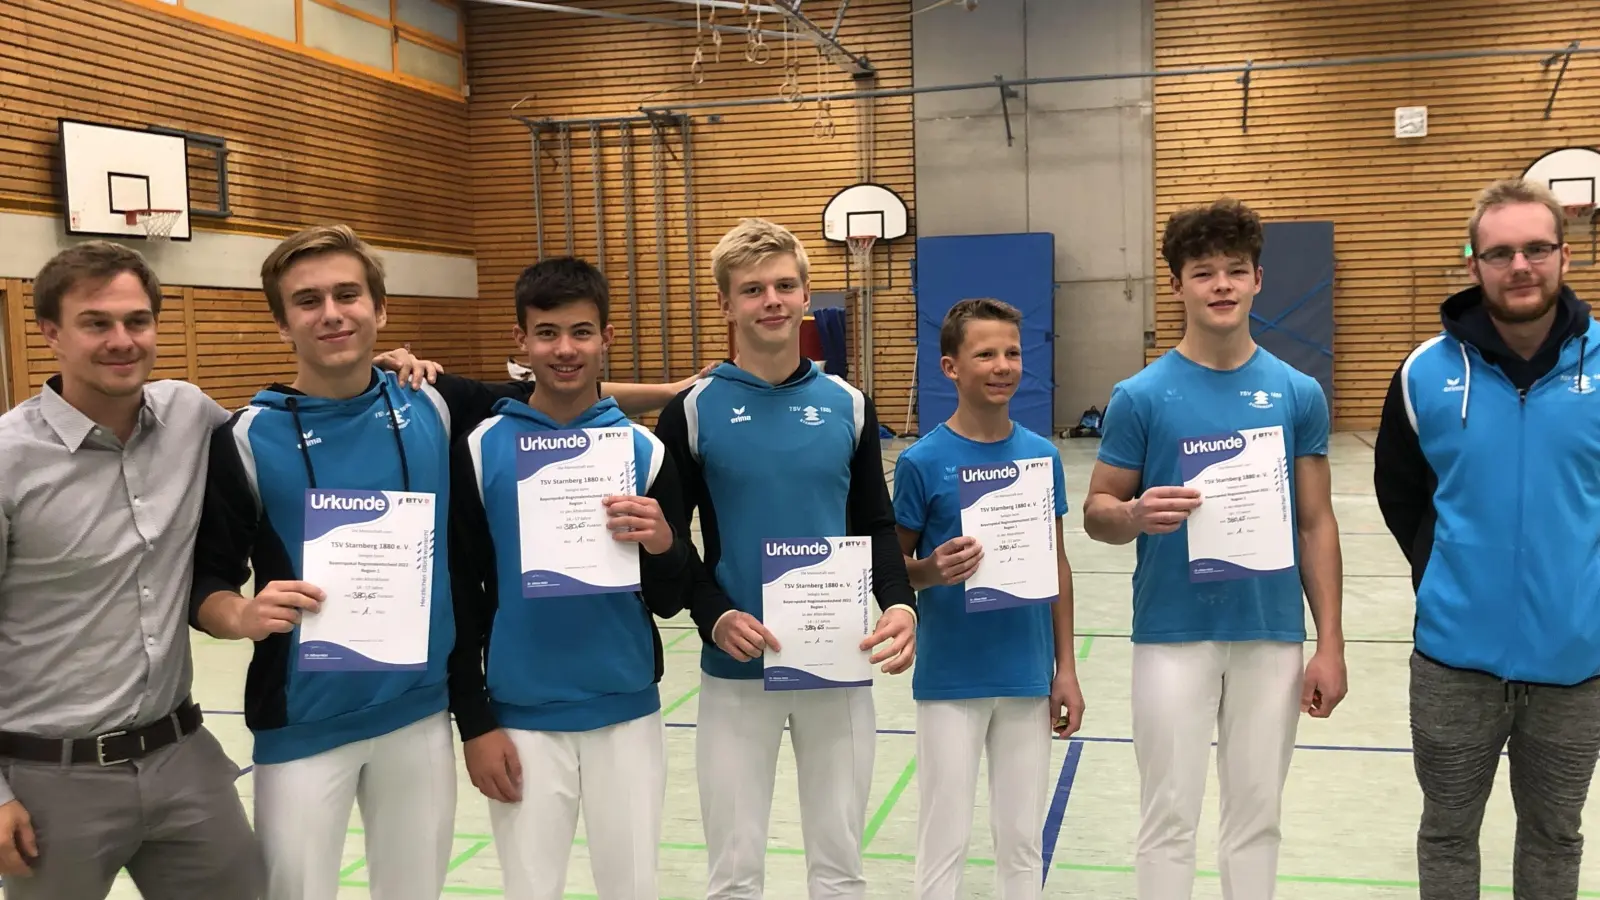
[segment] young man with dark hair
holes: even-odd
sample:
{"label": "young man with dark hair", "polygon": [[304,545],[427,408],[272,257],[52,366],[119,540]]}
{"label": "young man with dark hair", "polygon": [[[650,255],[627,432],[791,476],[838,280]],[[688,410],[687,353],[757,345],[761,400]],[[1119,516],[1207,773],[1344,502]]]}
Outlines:
{"label": "young man with dark hair", "polygon": [[[1136,856],[1136,883],[1140,900],[1189,898],[1195,872],[1195,837],[1206,788],[1209,748],[1215,731],[1223,813],[1218,843],[1223,896],[1235,900],[1271,896],[1275,889],[1282,796],[1301,713],[1328,717],[1347,691],[1340,616],[1342,563],[1327,460],[1330,414],[1320,385],[1254,343],[1249,326],[1250,306],[1261,285],[1262,226],[1256,214],[1240,203],[1226,200],[1173,215],[1162,240],[1174,295],[1185,307],[1185,334],[1176,347],[1113,389],[1085,507],[1085,529],[1092,539],[1116,545],[1138,540],[1133,583],[1133,735],[1141,782],[1141,819]],[[1305,602],[1317,626],[1317,648],[1308,664],[1303,657]]]}
{"label": "young man with dark hair", "polygon": [[1580,826],[1600,748],[1600,585],[1595,578],[1595,545],[1600,542],[1600,496],[1595,489],[1595,459],[1600,447],[1600,392],[1595,391],[1600,326],[1564,279],[1572,256],[1563,236],[1564,208],[1543,184],[1509,178],[1484,188],[1468,224],[1474,285],[1446,299],[1440,307],[1443,331],[1415,348],[1397,368],[1385,402],[1374,451],[1374,487],[1385,521],[1412,568],[1417,610],[1409,687],[1414,768],[1423,798],[1417,853],[1421,900],[1477,897],[1481,874],[1480,831],[1502,752],[1509,748],[1510,787],[1518,819],[1512,871],[1515,897],[1570,900],[1578,895],[1584,840]]}
{"label": "young man with dark hair", "polygon": [[228,414],[191,383],[148,379],[156,357],[162,286],[140,253],[108,241],[91,241],[63,250],[42,267],[34,283],[35,320],[61,367],[38,394],[0,417],[0,685],[0,868],[7,900],[104,900],[124,867],[144,897],[259,897],[263,885],[260,852],[234,785],[239,770],[206,727],[191,695],[192,665],[185,617],[200,499],[190,486],[205,477],[207,434]]}
{"label": "young man with dark hair", "polygon": [[[916,710],[919,801],[915,900],[953,900],[961,894],[980,760],[987,755],[990,784],[989,810],[995,838],[996,897],[1008,900],[1039,897],[1044,879],[1042,836],[1048,804],[1051,732],[1067,738],[1080,728],[1085,705],[1075,672],[1072,574],[1064,548],[1061,517],[1067,514],[1065,475],[1056,445],[1012,420],[1008,409],[1022,373],[1021,312],[995,299],[970,299],[955,304],[946,315],[940,333],[941,369],[957,388],[955,412],[904,451],[896,462],[894,500],[897,528],[912,586],[919,590],[918,661],[912,680]],[[968,608],[964,584],[977,572],[987,549],[963,528],[962,473],[972,467],[1013,466],[1034,459],[1049,460],[1051,489],[1047,496],[1054,534],[1055,601],[981,610]]]}
{"label": "young man with dark hair", "polygon": [[705,563],[735,608],[713,614],[709,604],[691,609],[703,641],[696,766],[709,859],[708,900],[761,897],[775,769],[785,726],[789,725],[796,758],[810,898],[861,900],[865,891],[861,848],[876,739],[871,685],[808,690],[765,691],[763,653],[782,649],[763,623],[762,547],[765,540],[870,535],[872,589],[883,612],[874,631],[859,643],[862,652],[887,644],[869,659],[891,675],[909,669],[915,652],[915,602],[897,540],[880,453],[876,414],[871,400],[839,377],[825,375],[799,352],[799,327],[809,301],[807,257],[802,243],[788,230],[765,220],[745,219],[725,235],[712,254],[712,266],[722,312],[735,329],[735,360],[719,365],[663,410],[656,430],[683,471],[686,509],[700,511]]}
{"label": "young man with dark hair", "polygon": [[[651,614],[669,619],[691,603],[697,563],[674,461],[653,433],[629,421],[612,398],[597,399],[596,386],[613,337],[606,280],[590,263],[558,257],[529,267],[516,284],[517,337],[541,388],[525,401],[502,400],[489,418],[456,443],[453,454],[452,574],[458,623],[456,650],[451,659],[451,699],[472,782],[487,798],[506,894],[519,900],[560,900],[578,817],[581,808],[599,900],[656,900],[658,851],[666,785],[665,739],[658,685],[664,669],[663,645]],[[577,584],[564,573],[564,564],[594,540],[637,544],[638,588]],[[611,476],[599,460],[580,471],[560,468],[570,457],[583,464],[579,451],[539,449],[579,445],[596,451],[609,438],[624,439],[634,462],[610,491],[559,488],[537,479],[537,469],[550,467],[558,481]],[[559,516],[572,543],[553,537],[538,519]],[[728,608],[713,587],[709,615]],[[548,489],[568,500],[541,496]]]}

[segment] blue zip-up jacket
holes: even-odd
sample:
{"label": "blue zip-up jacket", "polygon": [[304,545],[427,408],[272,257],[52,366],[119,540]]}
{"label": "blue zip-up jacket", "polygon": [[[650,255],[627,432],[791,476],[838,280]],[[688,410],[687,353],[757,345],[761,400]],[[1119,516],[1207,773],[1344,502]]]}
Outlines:
{"label": "blue zip-up jacket", "polygon": [[197,539],[190,623],[199,628],[198,609],[213,592],[237,592],[253,572],[257,590],[276,580],[301,580],[306,492],[310,487],[367,490],[402,490],[434,493],[436,524],[427,666],[422,670],[383,672],[299,672],[299,628],[256,642],[245,685],[245,720],[253,733],[256,764],[284,763],[385,734],[448,708],[447,663],[456,638],[448,564],[450,487],[449,452],[452,435],[480,423],[500,397],[528,397],[533,385],[486,385],[447,375],[417,391],[399,384],[393,374],[374,371],[367,390],[349,399],[314,398],[282,384],[269,386],[213,433],[202,518]]}
{"label": "blue zip-up jacket", "polygon": [[[452,465],[452,573],[458,625],[457,648],[451,659],[451,707],[464,742],[499,727],[541,731],[587,731],[638,718],[661,709],[657,684],[663,672],[663,646],[651,613],[668,619],[692,604],[699,561],[693,547],[674,460],[654,434],[629,421],[613,399],[603,399],[570,423],[563,424],[519,401],[501,400],[492,416],[455,444]],[[659,557],[640,547],[640,591],[525,599],[518,503],[518,442],[525,435],[562,429],[632,428],[636,493],[656,500],[676,539]]]}
{"label": "blue zip-up jacket", "polygon": [[1506,347],[1483,306],[1482,290],[1474,286],[1442,304],[1443,332],[1413,349],[1394,375],[1382,415],[1375,451],[1375,490],[1387,525],[1412,565],[1416,597],[1415,648],[1418,653],[1445,666],[1488,673],[1511,684],[1573,685],[1600,675],[1600,389],[1596,357],[1600,336],[1588,306],[1564,287],[1549,336],[1532,358],[1524,359]]}
{"label": "blue zip-up jacket", "polygon": [[[841,378],[824,374],[809,360],[802,360],[794,374],[776,386],[726,361],[667,404],[655,430],[682,468],[686,507],[700,512],[704,563],[736,609],[762,618],[761,544],[766,539],[868,535],[872,538],[873,590],[882,610],[901,605],[915,613],[916,603],[900,548],[883,468],[876,413],[872,400]],[[733,679],[761,679],[764,665],[760,657],[741,663],[713,644],[712,632],[719,616],[706,604],[690,609],[703,641],[701,668],[710,676]]]}

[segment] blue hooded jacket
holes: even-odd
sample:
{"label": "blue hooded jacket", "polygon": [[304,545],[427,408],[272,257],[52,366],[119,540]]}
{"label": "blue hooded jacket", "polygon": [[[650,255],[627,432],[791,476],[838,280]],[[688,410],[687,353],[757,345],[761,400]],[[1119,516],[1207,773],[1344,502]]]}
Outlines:
{"label": "blue hooded jacket", "polygon": [[434,493],[435,539],[427,664],[424,669],[400,671],[300,671],[300,627],[256,643],[245,686],[246,720],[254,735],[254,760],[261,765],[294,760],[393,731],[447,708],[447,660],[456,638],[448,568],[449,446],[452,411],[438,390],[425,384],[421,392],[402,387],[393,374],[375,372],[368,389],[349,399],[314,398],[279,384],[263,390],[213,434],[205,502],[196,551],[195,607],[215,591],[237,591],[244,578],[243,563],[248,559],[258,590],[274,580],[301,580],[306,496],[309,487]]}
{"label": "blue hooded jacket", "polygon": [[1477,287],[1453,295],[1441,308],[1444,330],[1412,351],[1395,373],[1385,404],[1375,449],[1375,489],[1386,523],[1412,565],[1416,600],[1415,646],[1418,653],[1446,666],[1489,673],[1509,683],[1572,685],[1600,675],[1600,380],[1597,376],[1600,334],[1587,306],[1564,287],[1549,336],[1531,359],[1511,352],[1497,333]]}
{"label": "blue hooded jacket", "polygon": [[[899,545],[883,467],[876,414],[872,401],[842,378],[823,374],[810,359],[802,359],[797,369],[780,384],[772,384],[726,361],[666,405],[655,430],[682,468],[686,507],[700,510],[705,563],[733,606],[760,619],[762,615],[761,544],[770,539],[857,536],[872,537],[873,589],[881,609],[903,606],[915,613],[916,603]],[[703,641],[702,670],[711,676],[732,679],[762,678],[762,658],[739,662],[714,644],[713,631],[718,618],[708,605],[692,611]]]}
{"label": "blue hooded jacket", "polygon": [[[564,425],[521,401],[501,400],[492,416],[457,442],[453,452],[452,562],[459,640],[450,664],[451,707],[464,742],[499,727],[539,731],[587,731],[638,718],[660,710],[658,683],[663,671],[663,646],[651,613],[667,619],[693,604],[698,571],[674,460],[654,434],[629,421],[614,399],[606,398]],[[525,598],[518,502],[518,438],[533,433],[586,428],[632,428],[635,494],[655,499],[676,538],[669,549],[657,556],[640,547],[640,590],[558,597]]]}

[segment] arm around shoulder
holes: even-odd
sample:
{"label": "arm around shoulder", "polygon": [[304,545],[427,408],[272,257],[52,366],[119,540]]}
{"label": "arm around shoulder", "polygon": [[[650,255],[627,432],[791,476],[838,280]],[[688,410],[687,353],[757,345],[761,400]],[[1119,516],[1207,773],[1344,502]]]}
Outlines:
{"label": "arm around shoulder", "polygon": [[489,636],[489,623],[495,614],[498,588],[493,540],[479,492],[479,476],[468,446],[470,435],[455,442],[451,455],[451,482],[449,566],[456,632],[455,645],[447,660],[449,705],[463,743],[498,728],[490,701],[484,668],[485,653]]}
{"label": "arm around shoulder", "polygon": [[257,497],[236,444],[234,429],[238,417],[232,417],[210,432],[209,461],[195,546],[190,608],[190,625],[221,640],[245,638],[238,619],[246,600],[239,592],[250,576],[250,564],[261,519]]}

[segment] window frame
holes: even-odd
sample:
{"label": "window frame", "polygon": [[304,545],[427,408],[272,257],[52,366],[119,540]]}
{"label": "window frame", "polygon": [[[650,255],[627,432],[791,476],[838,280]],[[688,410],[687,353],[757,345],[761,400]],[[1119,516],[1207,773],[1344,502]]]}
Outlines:
{"label": "window frame", "polygon": [[[456,10],[458,32],[456,41],[447,41],[432,32],[399,20],[399,0],[387,0],[390,18],[386,20],[336,0],[287,0],[294,6],[295,36],[292,41],[186,8],[187,0],[123,0],[138,6],[158,11],[179,19],[211,28],[431,94],[464,102],[468,95],[466,48],[466,11],[461,0],[428,0],[443,7]],[[304,36],[305,6],[313,3],[362,21],[385,28],[390,32],[390,70],[379,69],[340,55],[306,45]],[[459,69],[458,88],[403,73],[398,69],[401,39],[456,57]]]}

